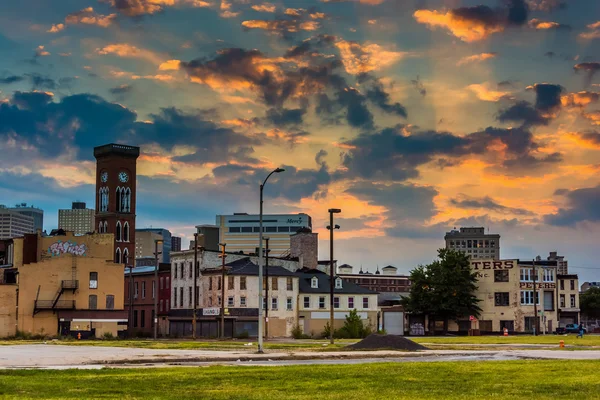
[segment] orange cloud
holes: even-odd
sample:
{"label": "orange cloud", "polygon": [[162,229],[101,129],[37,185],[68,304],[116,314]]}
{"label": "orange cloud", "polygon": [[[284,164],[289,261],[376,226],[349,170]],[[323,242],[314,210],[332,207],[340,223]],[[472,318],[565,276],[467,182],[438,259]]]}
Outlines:
{"label": "orange cloud", "polygon": [[481,84],[472,84],[466,87],[477,95],[480,100],[492,102],[496,102],[503,98],[504,98],[512,93],[508,91],[503,91],[491,89],[489,83],[485,83]]}
{"label": "orange cloud", "polygon": [[51,28],[46,32],[50,33],[57,33],[65,29],[65,25],[61,23],[57,24],[53,24]]}
{"label": "orange cloud", "polygon": [[485,23],[480,20],[472,19],[468,19],[454,13],[452,10],[444,12],[439,12],[435,10],[416,10],[413,15],[417,22],[423,24],[427,25],[431,28],[441,27],[447,29],[456,37],[466,42],[473,42],[485,39],[492,34],[504,31],[504,27],[500,22]]}
{"label": "orange cloud", "polygon": [[274,4],[268,3],[262,3],[264,4],[257,5],[253,5],[251,8],[259,12],[265,12],[274,13],[276,9],[276,7]]}
{"label": "orange cloud", "polygon": [[159,70],[163,71],[168,70],[179,70],[181,62],[180,60],[167,60],[169,61],[164,62],[159,65]]}
{"label": "orange cloud", "polygon": [[592,124],[596,125],[600,125],[600,110],[596,110],[598,111],[593,111],[586,113],[582,114],[585,118],[589,120]]}
{"label": "orange cloud", "polygon": [[250,29],[259,29],[276,32],[286,31],[293,33],[301,31],[312,31],[317,30],[321,25],[315,21],[307,21],[298,23],[298,21],[290,20],[273,20],[269,21],[265,20],[249,20],[241,22],[243,27]]}
{"label": "orange cloud", "polygon": [[377,44],[370,44],[362,45],[356,42],[340,40],[335,42],[335,46],[339,49],[343,64],[347,72],[354,75],[378,70],[391,66],[409,53],[403,52],[386,50]]}
{"label": "orange cloud", "polygon": [[96,48],[95,52],[100,55],[114,55],[119,57],[128,58],[138,58],[146,60],[152,62],[152,63],[162,65],[162,58],[155,53],[149,50],[139,48],[133,45],[125,43],[118,43],[116,44],[110,44],[101,48]]}
{"label": "orange cloud", "polygon": [[561,102],[563,106],[577,106],[584,107],[589,104],[597,102],[600,98],[600,94],[594,92],[582,91],[577,93],[570,93],[566,95],[561,97]]}
{"label": "orange cloud", "polygon": [[600,39],[600,21],[593,23],[586,26],[592,31],[588,32],[584,32],[579,35],[580,38],[585,39]]}
{"label": "orange cloud", "polygon": [[459,66],[467,64],[476,62],[480,62],[497,57],[497,53],[493,52],[489,52],[491,53],[483,53],[470,56],[467,56],[462,58],[458,61],[457,66]]}
{"label": "orange cloud", "polygon": [[112,24],[114,19],[116,18],[116,14],[102,15],[95,13],[93,7],[88,7],[77,12],[67,15],[65,19],[65,23],[70,24],[81,24],[94,25],[106,28]]}
{"label": "orange cloud", "polygon": [[551,21],[544,21],[537,19],[533,19],[529,21],[529,26],[537,30],[560,29],[570,29],[570,26]]}
{"label": "orange cloud", "polygon": [[36,56],[49,56],[50,54],[46,49],[45,51],[45,46],[41,45],[36,48]]}

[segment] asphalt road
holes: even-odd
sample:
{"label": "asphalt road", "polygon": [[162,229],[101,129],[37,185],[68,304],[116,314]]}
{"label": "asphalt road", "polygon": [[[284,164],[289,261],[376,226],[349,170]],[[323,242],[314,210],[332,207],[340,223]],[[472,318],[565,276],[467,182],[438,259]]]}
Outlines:
{"label": "asphalt road", "polygon": [[153,367],[227,365],[247,366],[270,365],[351,364],[382,362],[415,362],[460,361],[510,360],[523,359],[563,359],[600,360],[600,351],[590,350],[564,351],[556,350],[538,350],[534,349],[477,351],[473,350],[431,350],[416,352],[372,351],[332,352],[275,352],[263,354],[254,354],[253,350],[227,351],[150,349],[89,346],[69,346],[48,344],[29,345],[0,346],[0,368],[42,368],[53,369],[82,368],[89,369],[107,367]]}

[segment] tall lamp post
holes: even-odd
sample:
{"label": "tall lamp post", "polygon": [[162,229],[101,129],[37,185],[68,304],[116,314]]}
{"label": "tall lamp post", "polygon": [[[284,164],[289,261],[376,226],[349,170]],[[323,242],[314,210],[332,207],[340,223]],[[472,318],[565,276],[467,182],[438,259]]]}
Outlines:
{"label": "tall lamp post", "polygon": [[330,219],[329,226],[326,227],[330,232],[330,343],[334,345],[334,336],[333,338],[334,330],[334,280],[335,276],[334,263],[334,256],[333,245],[334,229],[340,229],[340,225],[333,225],[333,213],[340,213],[342,209],[328,209]]}
{"label": "tall lamp post", "polygon": [[197,337],[197,315],[196,317],[197,309],[197,301],[198,295],[196,286],[198,269],[198,235],[197,231],[194,235],[194,256],[193,277],[192,281],[193,303],[192,326],[192,338],[195,340]]}
{"label": "tall lamp post", "polygon": [[264,237],[266,245],[265,252],[265,284],[266,282],[265,295],[266,299],[265,304],[265,338],[268,338],[268,331],[269,321],[268,317],[269,303],[269,269],[268,271],[269,265],[269,243],[270,237]]}
{"label": "tall lamp post", "polygon": [[259,229],[259,278],[258,276],[259,285],[258,324],[258,353],[263,353],[263,303],[263,220],[263,190],[266,183],[270,176],[275,173],[280,173],[285,171],[285,169],[277,168],[268,175],[260,186]]}
{"label": "tall lamp post", "polygon": [[158,321],[157,312],[158,314],[158,275],[159,263],[158,254],[159,256],[158,248],[158,244],[163,242],[163,240],[155,239],[155,270],[154,283],[153,281],[154,287],[154,291],[153,295],[154,299],[154,314],[153,318],[154,330],[154,340],[156,340],[158,331],[157,329]]}
{"label": "tall lamp post", "polygon": [[225,260],[226,256],[225,251],[226,243],[219,243],[220,246],[222,246],[222,252],[219,258],[222,258],[221,277],[221,309],[220,311],[221,317],[220,321],[221,325],[221,332],[220,337],[223,338],[225,337]]}

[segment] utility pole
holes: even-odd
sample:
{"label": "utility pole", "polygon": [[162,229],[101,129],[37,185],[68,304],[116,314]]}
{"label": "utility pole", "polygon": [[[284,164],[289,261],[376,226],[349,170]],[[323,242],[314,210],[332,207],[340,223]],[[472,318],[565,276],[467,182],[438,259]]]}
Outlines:
{"label": "utility pole", "polygon": [[198,234],[197,231],[194,235],[194,255],[193,278],[192,285],[193,304],[192,327],[192,336],[195,341],[197,334],[197,315],[196,317],[197,309],[197,297],[198,295],[196,291],[197,290],[196,286],[197,274],[196,276],[198,263],[197,256],[198,258],[197,250],[198,252]]}
{"label": "utility pole", "polygon": [[225,260],[226,256],[225,251],[226,243],[221,243],[222,248],[221,259],[222,257],[221,280],[221,334],[221,338],[225,338]]}
{"label": "utility pole", "polygon": [[132,337],[133,331],[133,314],[134,316],[133,307],[133,297],[134,283],[132,269],[133,271],[133,265],[129,265],[130,278],[129,303],[129,316],[128,331],[130,337]]}
{"label": "utility pole", "polygon": [[158,255],[159,254],[158,249],[158,244],[164,241],[156,239],[155,242],[155,260],[154,293],[154,322],[153,320],[154,326],[154,340],[158,339],[157,338],[158,331],[157,327],[158,323],[158,277],[159,262]]}
{"label": "utility pole", "polygon": [[334,345],[334,282],[335,278],[334,261],[333,239],[334,235],[334,229],[340,229],[339,225],[333,225],[333,214],[342,212],[340,209],[329,209],[328,211],[330,215],[330,223],[328,227],[330,231],[330,343]]}
{"label": "utility pole", "polygon": [[532,263],[533,269],[533,298],[534,310],[535,331],[534,336],[537,336],[539,331],[539,323],[537,305],[537,293],[538,295],[536,284],[537,276],[536,269],[535,260],[534,258]]}
{"label": "utility pole", "polygon": [[265,298],[265,335],[265,339],[269,338],[268,337],[268,331],[269,321],[268,317],[269,303],[269,266],[268,262],[269,258],[269,243],[270,237],[263,237],[266,243],[265,254],[265,265],[266,267],[265,272],[266,282],[265,291],[266,289]]}

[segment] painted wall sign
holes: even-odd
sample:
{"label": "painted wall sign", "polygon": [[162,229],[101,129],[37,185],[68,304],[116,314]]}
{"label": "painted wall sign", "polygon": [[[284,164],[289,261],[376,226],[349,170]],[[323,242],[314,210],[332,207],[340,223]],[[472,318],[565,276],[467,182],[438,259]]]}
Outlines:
{"label": "painted wall sign", "polygon": [[216,316],[220,315],[220,308],[203,308],[202,313],[202,315],[207,316]]}
{"label": "painted wall sign", "polygon": [[85,256],[86,254],[87,248],[85,244],[78,244],[73,241],[68,241],[64,242],[59,240],[51,245],[48,249],[48,253],[53,257],[59,256],[63,254],[71,254],[77,256]]}
{"label": "painted wall sign", "polygon": [[[536,281],[535,287],[538,289],[556,289],[556,283],[537,283]],[[533,289],[533,282],[520,282],[520,288],[529,289]]]}
{"label": "painted wall sign", "polygon": [[475,270],[495,270],[510,269],[514,268],[515,264],[515,260],[504,260],[502,261],[471,261],[472,268]]}

